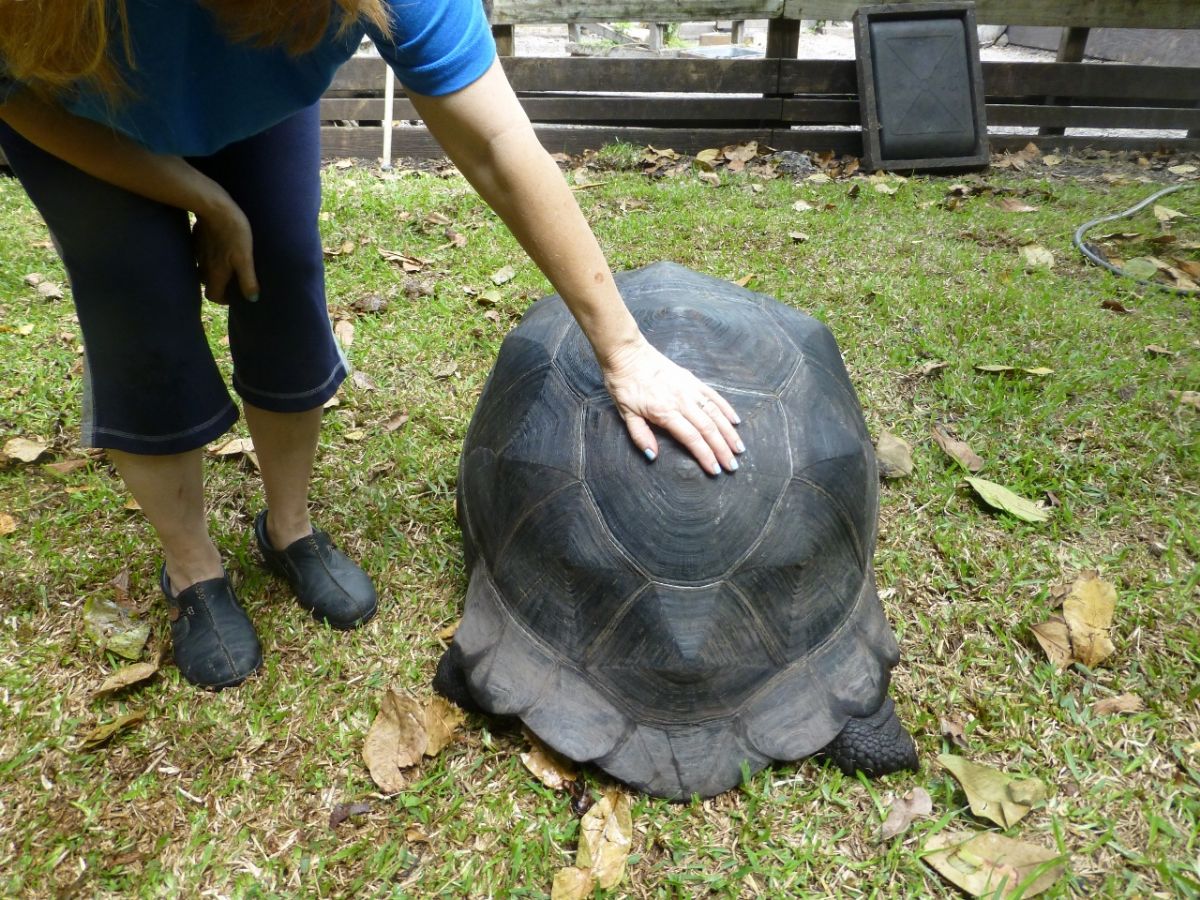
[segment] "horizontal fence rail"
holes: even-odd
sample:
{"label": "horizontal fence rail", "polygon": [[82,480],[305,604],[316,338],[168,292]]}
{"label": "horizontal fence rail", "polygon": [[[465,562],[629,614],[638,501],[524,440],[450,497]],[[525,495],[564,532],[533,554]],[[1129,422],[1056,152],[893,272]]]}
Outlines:
{"label": "horizontal fence rail", "polygon": [[[709,147],[754,140],[777,149],[861,152],[856,70],[854,61],[781,59],[731,60],[505,57],[502,64],[545,146],[553,152],[577,153],[619,140],[692,152]],[[1200,131],[1200,68],[1101,64],[984,62],[983,67],[988,122],[992,126]],[[382,141],[384,62],[360,57],[344,65],[321,106],[325,155],[378,157]],[[1200,139],[991,134],[991,144],[1001,150],[1035,141],[1048,147],[1150,148],[1165,143],[1183,149],[1200,149]],[[397,156],[442,155],[409,102],[398,96],[393,119],[410,123],[392,130]]]}

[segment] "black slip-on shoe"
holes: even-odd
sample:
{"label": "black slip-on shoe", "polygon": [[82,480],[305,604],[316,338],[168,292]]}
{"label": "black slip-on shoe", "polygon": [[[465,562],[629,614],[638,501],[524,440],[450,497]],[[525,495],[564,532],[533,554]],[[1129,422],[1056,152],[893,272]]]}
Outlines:
{"label": "black slip-on shoe", "polygon": [[167,600],[174,660],[186,680],[200,687],[219,689],[239,684],[262,665],[261,647],[254,626],[238,602],[227,576],[197,582],[176,595],[172,594],[165,564],[160,571],[160,586]]}
{"label": "black slip-on shoe", "polygon": [[266,533],[267,510],[255,517],[254,530],[259,548],[268,569],[286,579],[292,587],[299,604],[316,618],[339,630],[349,630],[360,626],[372,619],[378,609],[376,592],[370,579],[362,569],[334,546],[330,535],[314,527],[313,533],[295,541],[282,550],[274,549]]}

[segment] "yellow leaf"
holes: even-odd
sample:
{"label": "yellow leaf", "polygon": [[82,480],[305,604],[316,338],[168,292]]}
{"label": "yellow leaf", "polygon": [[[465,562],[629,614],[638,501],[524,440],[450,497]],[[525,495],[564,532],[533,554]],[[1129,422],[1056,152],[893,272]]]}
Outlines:
{"label": "yellow leaf", "polygon": [[972,896],[985,896],[1002,900],[1018,894],[1024,898],[1036,896],[1054,885],[1064,873],[1065,865],[1054,851],[1008,838],[1003,835],[987,832],[974,835],[943,833],[933,835],[926,844],[922,859],[946,879]]}
{"label": "yellow leaf", "polygon": [[3,445],[3,456],[27,463],[33,462],[48,450],[48,444],[23,438],[12,438]]}
{"label": "yellow leaf", "polygon": [[1056,669],[1061,670],[1069,666],[1075,661],[1071,652],[1070,639],[1065,620],[1061,616],[1053,615],[1048,621],[1032,626],[1032,630],[1039,644]]}
{"label": "yellow leaf", "polygon": [[1159,222],[1165,223],[1177,218],[1186,217],[1185,214],[1174,209],[1162,205],[1156,204],[1153,208],[1153,214]]}
{"label": "yellow leaf", "polygon": [[101,697],[146,680],[153,676],[159,669],[159,662],[157,656],[153,661],[124,666],[108,676],[94,692],[94,697]]}
{"label": "yellow leaf", "polygon": [[581,868],[591,870],[599,886],[604,889],[612,888],[622,880],[632,844],[632,824],[628,797],[617,790],[609,790],[581,819],[577,865]]}
{"label": "yellow leaf", "polygon": [[424,750],[424,755],[432,757],[440,753],[442,749],[454,740],[455,735],[463,723],[465,718],[463,711],[443,698],[435,696],[424,708],[424,725],[427,736],[427,744]]}
{"label": "yellow leaf", "polygon": [[1045,247],[1034,244],[1019,247],[1019,254],[1024,262],[1027,269],[1040,268],[1051,268],[1055,262],[1053,253]]}
{"label": "yellow leaf", "polygon": [[553,790],[561,790],[570,782],[576,781],[578,775],[571,762],[547,747],[531,734],[527,734],[531,745],[529,751],[520,754],[521,762],[541,783]]}
{"label": "yellow leaf", "polygon": [[16,519],[11,515],[7,513],[0,513],[0,535],[7,535],[16,531],[18,526]]}
{"label": "yellow leaf", "polygon": [[595,884],[595,877],[591,871],[573,867],[568,867],[559,870],[555,875],[552,886],[551,895],[551,900],[583,900],[592,896]]}
{"label": "yellow leaf", "polygon": [[343,319],[339,319],[334,326],[334,333],[342,347],[348,348],[354,343],[355,327],[351,321]]}
{"label": "yellow leaf", "polygon": [[1034,804],[1046,799],[1049,793],[1044,783],[1034,778],[1016,779],[996,769],[973,762],[962,757],[950,754],[940,754],[938,762],[955,776],[965,792],[973,814],[988,819],[1005,828],[1011,827],[1028,813]]}
{"label": "yellow leaf", "polygon": [[1094,668],[1114,652],[1115,648],[1109,637],[1109,630],[1113,620],[1116,598],[1115,587],[1096,576],[1076,579],[1064,603],[1063,613],[1069,633],[1073,658],[1089,668]]}
{"label": "yellow leaf", "polygon": [[911,446],[901,438],[887,431],[882,431],[877,441],[876,454],[880,474],[885,478],[896,479],[911,475],[914,469]]}
{"label": "yellow leaf", "polygon": [[134,710],[95,728],[89,732],[83,737],[80,749],[85,750],[94,749],[104,744],[113,737],[145,719],[147,713],[143,710]]}

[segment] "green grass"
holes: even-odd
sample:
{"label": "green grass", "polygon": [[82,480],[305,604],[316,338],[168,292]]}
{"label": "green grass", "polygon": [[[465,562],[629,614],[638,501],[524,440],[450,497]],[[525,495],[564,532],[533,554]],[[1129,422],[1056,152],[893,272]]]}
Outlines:
{"label": "green grass", "polygon": [[[920,861],[924,838],[948,827],[982,828],[933,756],[946,749],[938,719],[954,715],[966,722],[970,758],[1052,783],[1056,795],[1008,833],[1071,854],[1071,868],[1052,896],[1193,895],[1200,891],[1200,616],[1200,414],[1169,397],[1168,390],[1200,390],[1199,300],[1141,288],[1085,265],[1069,244],[1078,223],[1131,206],[1155,187],[1095,178],[1113,164],[1096,162],[1075,177],[989,173],[986,182],[1040,207],[1035,213],[1005,213],[986,193],[944,210],[947,179],[910,180],[888,197],[860,179],[821,184],[721,174],[718,188],[686,175],[654,181],[619,167],[637,164],[638,147],[605,150],[578,197],[616,268],[670,259],[749,286],[821,317],[838,338],[874,434],[888,429],[914,444],[914,477],[884,485],[877,572],[904,655],[892,691],[919,744],[923,771],[868,784],[808,762],[775,766],[718,799],[681,805],[636,798],[634,855],[623,891],[632,896],[957,896]],[[473,405],[505,333],[548,285],[461,178],[330,169],[325,174],[324,244],[358,248],[327,263],[331,313],[356,325],[349,357],[378,389],[346,387],[327,413],[313,495],[316,517],[375,577],[384,605],[375,623],[348,635],[316,627],[256,565],[249,532],[262,490],[245,462],[212,460],[208,468],[213,530],[266,646],[265,671],[243,687],[216,695],[193,691],[170,666],[146,686],[100,701],[90,693],[120,661],[96,651],[79,626],[83,603],[128,567],[131,598],[153,622],[152,643],[165,644],[152,536],[103,457],[64,477],[32,464],[0,470],[0,512],[15,517],[16,531],[0,539],[0,890],[5,894],[547,896],[555,869],[571,863],[578,828],[567,797],[539,786],[521,767],[521,730],[479,717],[397,797],[378,796],[361,759],[362,740],[389,683],[427,695],[442,628],[458,617],[465,584],[453,510],[457,455]],[[78,336],[69,301],[45,301],[21,281],[31,271],[64,280],[43,226],[15,181],[0,177],[0,436],[49,440],[54,459],[78,456]],[[1057,607],[1049,589],[1090,567],[1117,585],[1116,655],[1097,671],[1054,672],[1029,631]],[[1063,505],[1046,525],[1030,526],[983,509],[928,437],[933,423],[944,422],[988,461],[983,475],[1036,500],[1053,491]],[[933,794],[936,814],[886,845],[874,840],[891,798],[919,785]],[[81,734],[132,708],[146,709],[147,721],[95,752],[77,750]],[[1089,704],[1126,691],[1143,697],[1145,712],[1100,719]],[[1200,238],[1200,190],[1167,199],[1193,218],[1174,223],[1177,235]],[[1053,269],[1025,272],[1016,248],[1032,240],[1056,253]],[[1052,367],[1048,378],[980,375],[979,363]],[[372,811],[331,831],[327,820],[334,804],[367,799]],[[427,270],[407,276],[379,256],[380,247],[430,260]],[[475,301],[504,264],[517,268],[493,307]],[[445,214],[470,242],[456,250],[426,215]],[[224,365],[222,310],[208,307],[213,345]],[[389,302],[381,313],[356,313],[353,302],[376,293]],[[1115,298],[1136,311],[1122,317],[1100,307]],[[403,409],[410,420],[390,433],[384,423]],[[918,374],[933,359],[949,364],[935,376]],[[1147,355],[1149,343],[1177,351],[1173,358]],[[796,213],[796,199],[833,208]],[[405,840],[412,826],[429,835],[429,844]]]}

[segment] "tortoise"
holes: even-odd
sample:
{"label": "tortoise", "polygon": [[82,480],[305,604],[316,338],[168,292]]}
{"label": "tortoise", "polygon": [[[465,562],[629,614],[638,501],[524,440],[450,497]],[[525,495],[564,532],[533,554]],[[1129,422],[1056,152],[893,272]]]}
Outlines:
{"label": "tortoise", "polygon": [[915,748],[886,692],[899,652],[876,591],[872,559],[877,532],[878,478],[874,453],[858,401],[831,332],[818,321],[763,295],[667,262],[617,275],[619,291],[650,342],[729,398],[743,420],[738,431],[748,449],[736,474],[707,475],[681,445],[664,438],[657,461],[648,462],[631,443],[587,341],[557,294],[535,302],[504,342],[469,425],[460,463],[456,502],[469,580],[463,620],[438,666],[434,689],[469,709],[517,717],[544,742],[574,761],[591,762],[640,791],[676,799],[719,794],[770,763],[821,753],[845,771],[874,776],[917,766]]}

